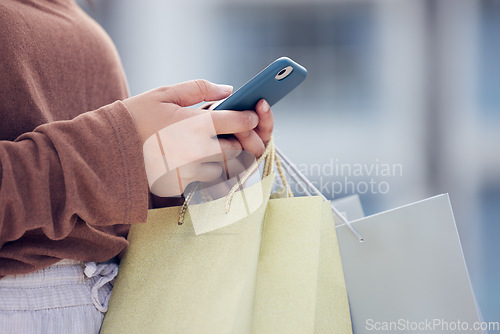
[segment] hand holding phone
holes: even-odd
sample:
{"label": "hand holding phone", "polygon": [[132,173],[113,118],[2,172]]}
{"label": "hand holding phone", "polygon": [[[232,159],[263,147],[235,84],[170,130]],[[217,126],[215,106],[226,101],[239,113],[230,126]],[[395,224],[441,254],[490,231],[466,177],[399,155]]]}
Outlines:
{"label": "hand holding phone", "polygon": [[[258,157],[264,152],[265,146],[271,137],[272,133],[273,121],[272,113],[265,113],[266,107],[264,103],[257,105],[263,98],[271,106],[275,104],[300,84],[306,77],[307,73],[306,69],[289,58],[283,57],[273,62],[244,85],[227,98],[210,106],[209,110],[234,110],[238,111],[249,110],[256,110],[260,120],[257,128],[250,132],[245,134],[236,133],[235,135],[244,150],[251,152]],[[234,135],[218,135],[217,137],[221,139],[229,139]]]}

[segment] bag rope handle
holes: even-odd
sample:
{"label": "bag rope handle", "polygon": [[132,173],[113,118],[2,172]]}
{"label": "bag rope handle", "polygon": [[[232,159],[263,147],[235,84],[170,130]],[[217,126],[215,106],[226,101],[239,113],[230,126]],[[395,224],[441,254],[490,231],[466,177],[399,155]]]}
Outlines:
{"label": "bag rope handle", "polygon": [[196,182],[192,189],[188,194],[185,199],[184,203],[182,204],[180,212],[179,211],[178,225],[183,225],[185,216],[187,209],[189,203],[194,195],[195,192],[198,187],[199,183],[200,182]]}
{"label": "bag rope handle", "polygon": [[245,173],[242,178],[238,180],[238,183],[234,185],[226,197],[225,208],[226,214],[229,213],[234,195],[239,188],[242,189],[242,186],[257,169],[260,164],[265,160],[264,165],[263,174],[262,178],[269,176],[272,172],[273,165],[276,164],[277,169],[283,184],[283,185],[287,190],[289,197],[294,197],[291,191],[284,173],[282,165],[278,161],[276,154],[276,150],[272,136],[266,147],[265,152],[261,156]]}

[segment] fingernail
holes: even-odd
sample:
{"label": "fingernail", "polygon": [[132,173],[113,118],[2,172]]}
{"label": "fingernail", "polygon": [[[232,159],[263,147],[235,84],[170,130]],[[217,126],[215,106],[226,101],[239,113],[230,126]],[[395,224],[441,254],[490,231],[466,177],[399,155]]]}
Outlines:
{"label": "fingernail", "polygon": [[229,85],[220,84],[218,85],[221,89],[222,90],[227,93],[231,93],[233,89],[233,86]]}
{"label": "fingernail", "polygon": [[263,112],[265,113],[269,111],[270,109],[270,107],[266,100],[263,100],[262,107]]}

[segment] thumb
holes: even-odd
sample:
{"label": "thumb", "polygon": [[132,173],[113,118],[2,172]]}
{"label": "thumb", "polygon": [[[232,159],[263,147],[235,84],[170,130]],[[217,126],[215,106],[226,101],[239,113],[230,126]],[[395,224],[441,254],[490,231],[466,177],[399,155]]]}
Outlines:
{"label": "thumb", "polygon": [[163,102],[176,104],[182,107],[186,107],[205,101],[216,101],[225,98],[231,94],[233,86],[215,84],[206,80],[198,79],[166,87],[165,88],[163,98]]}

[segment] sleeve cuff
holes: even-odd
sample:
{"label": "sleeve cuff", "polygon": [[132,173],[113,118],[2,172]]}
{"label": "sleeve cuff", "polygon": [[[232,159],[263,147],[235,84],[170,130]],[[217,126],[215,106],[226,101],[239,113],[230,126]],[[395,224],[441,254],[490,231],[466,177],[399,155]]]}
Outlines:
{"label": "sleeve cuff", "polygon": [[124,183],[123,188],[125,192],[123,195],[126,203],[123,220],[123,224],[141,223],[147,221],[147,214],[149,198],[149,193],[147,179],[144,162],[142,145],[133,119],[125,105],[121,101],[117,101],[105,107],[105,111],[113,130],[120,159],[120,163],[116,168],[122,168],[122,172],[124,176]]}

